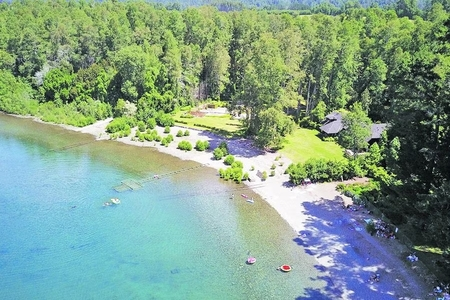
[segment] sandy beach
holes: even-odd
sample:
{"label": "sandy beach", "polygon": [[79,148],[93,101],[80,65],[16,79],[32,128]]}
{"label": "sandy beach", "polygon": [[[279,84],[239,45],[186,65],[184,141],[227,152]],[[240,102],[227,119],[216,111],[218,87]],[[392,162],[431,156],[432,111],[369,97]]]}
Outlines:
{"label": "sandy beach", "polygon": [[[154,147],[159,151],[186,160],[191,160],[218,170],[226,167],[223,162],[214,160],[212,152],[184,151],[177,149],[178,141],[187,140],[194,146],[198,140],[209,140],[212,150],[222,141],[226,140],[230,153],[243,163],[245,172],[249,172],[251,181],[245,183],[271,205],[292,228],[292,239],[310,255],[314,256],[317,261],[317,268],[323,276],[316,279],[326,281],[326,291],[307,290],[307,295],[298,299],[435,299],[429,294],[432,290],[432,277],[424,274],[422,270],[405,259],[410,250],[396,240],[376,237],[366,233],[364,219],[370,217],[364,209],[354,212],[342,208],[342,200],[348,205],[352,201],[335,190],[337,183],[313,184],[306,186],[292,187],[289,183],[289,177],[284,172],[291,162],[288,158],[279,156],[279,154],[263,152],[254,147],[251,141],[244,139],[234,139],[228,140],[208,132],[189,129],[190,135],[182,137],[175,136],[178,131],[187,129],[175,126],[170,129],[175,140],[166,147],[157,142],[141,142],[133,140],[134,132],[128,137],[118,139],[117,141],[141,147]],[[63,126],[69,129],[94,135],[98,139],[110,139],[105,130],[110,118],[82,128]],[[258,171],[270,173],[272,164],[276,165],[274,176],[270,176],[264,182],[257,176]],[[381,278],[379,282],[371,283],[367,281],[373,273],[379,273]],[[162,137],[164,128],[157,128]]]}

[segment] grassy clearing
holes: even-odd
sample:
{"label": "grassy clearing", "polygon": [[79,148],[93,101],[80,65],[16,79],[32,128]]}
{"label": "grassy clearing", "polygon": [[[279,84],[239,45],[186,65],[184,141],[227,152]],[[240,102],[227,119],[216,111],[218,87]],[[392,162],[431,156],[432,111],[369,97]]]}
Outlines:
{"label": "grassy clearing", "polygon": [[324,142],[318,136],[317,138],[318,130],[313,130],[300,128],[295,130],[293,134],[287,137],[283,148],[279,152],[290,159],[295,163],[304,162],[311,158],[323,158],[331,160],[343,159],[343,150],[340,146],[333,142]]}
{"label": "grassy clearing", "polygon": [[[318,131],[314,130],[300,128],[287,138],[283,148],[279,152],[296,163],[305,161],[311,158],[339,159],[343,158],[343,148],[332,142],[325,142],[317,137]],[[187,111],[180,111],[173,116],[177,125],[186,126],[186,127],[201,130],[207,130],[221,135],[226,137],[239,136],[243,134],[243,129],[240,120],[232,119],[229,114],[225,115],[207,115],[200,117],[195,116],[191,118],[184,118],[180,117]]]}
{"label": "grassy clearing", "polygon": [[212,115],[208,115],[200,117],[186,118],[181,117],[185,112],[181,111],[174,115],[174,119],[177,124],[191,128],[202,130],[208,130],[226,136],[240,135],[242,131],[242,126],[240,120],[232,119],[230,115],[220,115],[216,116]]}

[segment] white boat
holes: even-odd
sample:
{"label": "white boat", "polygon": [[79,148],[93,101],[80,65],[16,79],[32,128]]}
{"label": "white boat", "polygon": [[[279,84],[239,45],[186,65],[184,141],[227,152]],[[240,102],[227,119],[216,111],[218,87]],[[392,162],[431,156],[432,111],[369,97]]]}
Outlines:
{"label": "white boat", "polygon": [[111,198],[111,202],[114,204],[120,204],[120,200],[117,198]]}
{"label": "white boat", "polygon": [[254,203],[254,202],[253,198],[245,200],[250,203]]}

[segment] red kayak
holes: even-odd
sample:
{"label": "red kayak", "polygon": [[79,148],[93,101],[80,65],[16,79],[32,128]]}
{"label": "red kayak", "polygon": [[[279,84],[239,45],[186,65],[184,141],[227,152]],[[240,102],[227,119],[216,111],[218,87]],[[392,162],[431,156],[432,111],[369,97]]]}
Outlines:
{"label": "red kayak", "polygon": [[288,272],[292,270],[292,267],[289,265],[281,265],[279,269],[284,272]]}
{"label": "red kayak", "polygon": [[248,196],[244,194],[242,194],[240,195],[244,198],[248,198]]}

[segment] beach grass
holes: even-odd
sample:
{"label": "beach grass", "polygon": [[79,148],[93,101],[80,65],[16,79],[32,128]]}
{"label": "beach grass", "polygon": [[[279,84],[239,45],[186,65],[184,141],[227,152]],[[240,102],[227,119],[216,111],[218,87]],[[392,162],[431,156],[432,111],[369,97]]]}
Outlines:
{"label": "beach grass", "polygon": [[292,134],[287,137],[283,147],[279,152],[290,159],[295,163],[302,163],[311,158],[322,158],[332,160],[338,160],[343,158],[343,149],[334,142],[324,141],[319,138],[317,130],[298,128]]}

